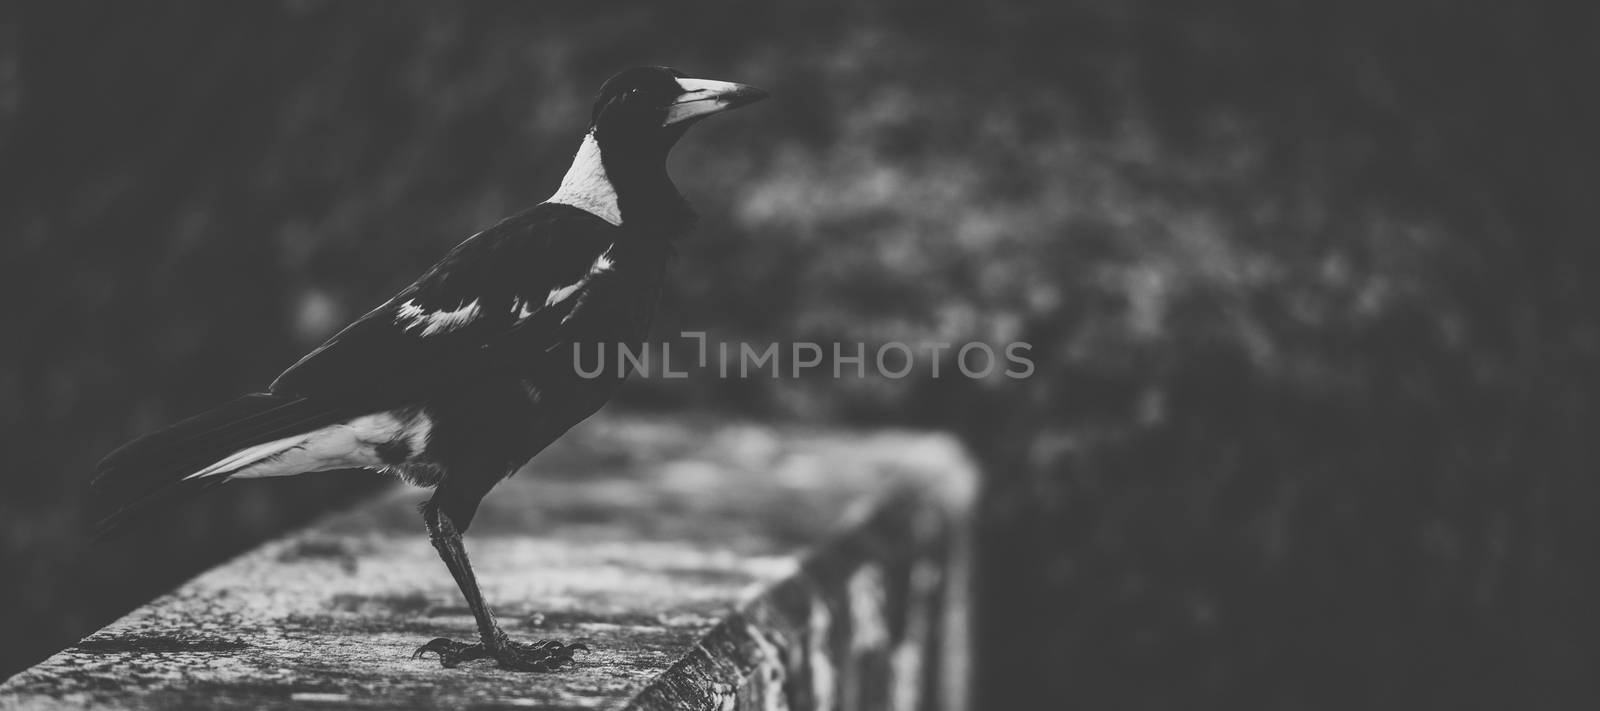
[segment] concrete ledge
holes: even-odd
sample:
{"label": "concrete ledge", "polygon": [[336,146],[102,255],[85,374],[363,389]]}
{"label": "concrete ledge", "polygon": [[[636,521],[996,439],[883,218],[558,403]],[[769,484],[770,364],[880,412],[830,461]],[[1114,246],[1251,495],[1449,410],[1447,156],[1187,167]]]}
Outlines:
{"label": "concrete ledge", "polygon": [[957,445],[944,436],[907,433],[851,433],[631,416],[602,418],[583,426],[490,495],[466,540],[490,602],[514,637],[584,639],[593,647],[573,668],[550,674],[508,673],[482,661],[446,671],[433,660],[411,660],[411,649],[435,636],[473,637],[473,621],[423,532],[414,507],[423,494],[403,489],[216,568],[0,686],[0,708],[107,708],[470,707],[660,709],[959,709],[967,700],[968,535],[975,473]]}

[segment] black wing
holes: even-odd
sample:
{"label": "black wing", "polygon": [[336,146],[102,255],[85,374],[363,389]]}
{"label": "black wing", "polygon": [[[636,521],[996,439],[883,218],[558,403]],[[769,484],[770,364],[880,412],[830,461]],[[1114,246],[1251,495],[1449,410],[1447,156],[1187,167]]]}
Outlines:
{"label": "black wing", "polygon": [[612,244],[616,228],[589,213],[563,205],[540,204],[462,242],[410,286],[330,339],[280,375],[270,388],[273,393],[302,395],[362,408],[386,408],[423,398],[467,377],[482,375],[485,370],[535,356],[560,342],[561,321],[579,302],[580,290]]}

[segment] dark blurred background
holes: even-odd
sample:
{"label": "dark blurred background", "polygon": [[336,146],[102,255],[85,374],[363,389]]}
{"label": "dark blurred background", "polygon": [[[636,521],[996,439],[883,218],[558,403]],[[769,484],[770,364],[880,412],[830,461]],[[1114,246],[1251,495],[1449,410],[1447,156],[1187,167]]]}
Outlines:
{"label": "dark blurred background", "polygon": [[31,663],[210,564],[378,485],[364,474],[232,487],[103,548],[87,547],[80,494],[96,460],[121,441],[264,384],[305,350],[400,287],[460,239],[552,191],[577,143],[595,87],[617,68],[646,62],[767,87],[775,99],[692,132],[672,160],[679,186],[704,216],[698,236],[685,242],[659,331],[710,330],[713,340],[1030,341],[1039,370],[1028,380],[958,378],[634,381],[620,407],[711,410],[854,425],[892,423],[957,429],[984,464],[979,708],[1595,708],[1600,696],[1595,650],[1600,326],[1594,219],[1600,17],[1583,3],[1012,1],[955,4],[826,1],[700,4],[323,2],[26,4],[0,11],[0,222],[4,316],[0,401],[0,673]]}

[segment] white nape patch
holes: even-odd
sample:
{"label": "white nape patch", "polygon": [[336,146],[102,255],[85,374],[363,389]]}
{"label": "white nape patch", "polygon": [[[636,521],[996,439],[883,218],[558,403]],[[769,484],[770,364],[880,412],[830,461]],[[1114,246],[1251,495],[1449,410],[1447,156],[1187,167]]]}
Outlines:
{"label": "white nape patch", "polygon": [[616,193],[601,159],[600,149],[592,131],[585,137],[559,188],[546,202],[564,204],[589,212],[614,226],[619,226],[623,223]]}
{"label": "white nape patch", "polygon": [[430,312],[425,310],[413,300],[409,300],[400,306],[397,312],[396,323],[403,323],[403,328],[408,331],[418,328],[422,329],[420,336],[426,337],[455,330],[469,323],[478,317],[480,312],[479,301],[475,299],[450,311],[441,310]]}
{"label": "white nape patch", "polygon": [[258,478],[286,476],[343,468],[379,468],[388,465],[377,452],[379,445],[403,440],[412,456],[426,448],[433,423],[425,413],[387,411],[364,416],[309,432],[244,449],[188,476],[185,480],[214,476],[233,478]]}

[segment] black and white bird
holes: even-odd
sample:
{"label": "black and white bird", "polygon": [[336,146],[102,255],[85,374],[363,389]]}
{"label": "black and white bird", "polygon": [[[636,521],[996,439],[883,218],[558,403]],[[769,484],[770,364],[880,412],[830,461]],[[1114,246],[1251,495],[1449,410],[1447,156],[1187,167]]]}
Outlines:
{"label": "black and white bird", "polygon": [[578,645],[514,642],[501,630],[483,598],[461,539],[486,493],[607,401],[623,376],[583,377],[573,365],[573,348],[593,344],[642,344],[657,302],[672,245],[690,226],[694,215],[667,175],[665,158],[690,125],[704,117],[761,100],[767,93],[749,86],[687,77],[668,67],[625,69],[602,85],[588,131],[558,190],[547,200],[502,221],[459,244],[409,287],[357,320],[281,374],[265,392],[250,394],[123,446],[102,461],[95,486],[120,509],[103,524],[108,528],[155,502],[235,479],[282,476],[349,468],[385,469],[434,492],[420,508],[429,536],[476,618],[480,640],[473,644],[438,638],[417,649],[416,657],[433,651],[447,668],[469,659],[491,658],[508,669],[547,671],[568,662]]}

